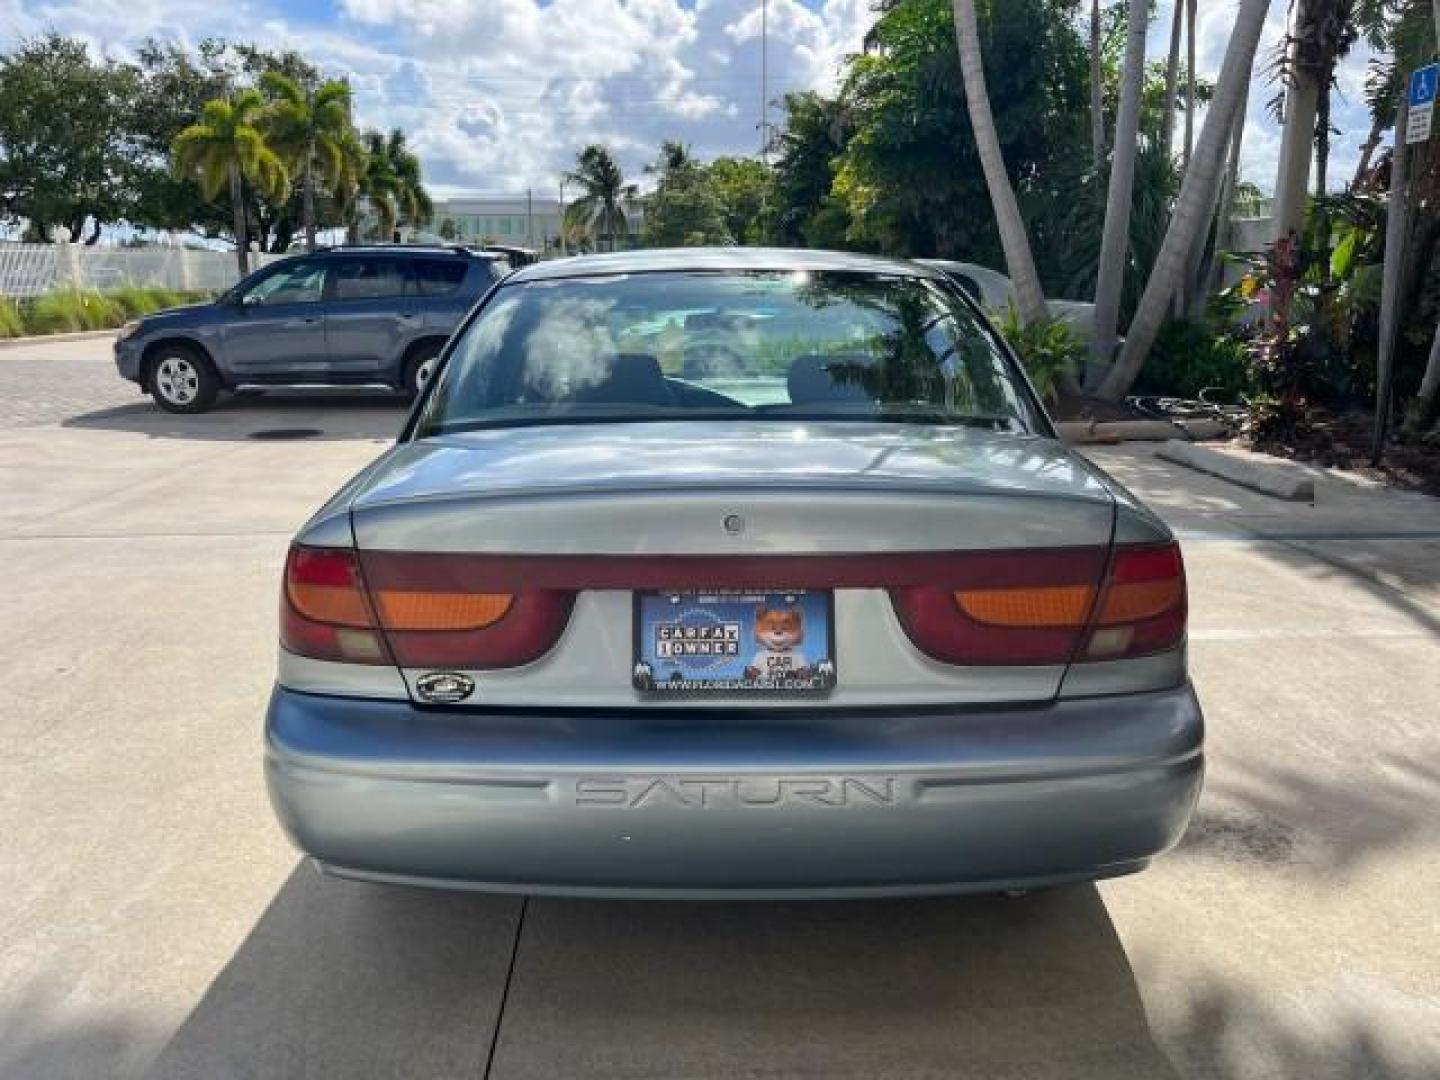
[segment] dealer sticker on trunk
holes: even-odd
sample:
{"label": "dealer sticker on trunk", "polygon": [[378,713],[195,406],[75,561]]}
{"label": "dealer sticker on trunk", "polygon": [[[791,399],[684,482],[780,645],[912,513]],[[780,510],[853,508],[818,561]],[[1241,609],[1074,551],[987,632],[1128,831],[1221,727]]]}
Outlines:
{"label": "dealer sticker on trunk", "polygon": [[788,591],[638,592],[635,597],[635,659],[632,680],[637,691],[658,695],[750,694],[793,695],[828,693],[835,685],[833,598],[829,591]]}

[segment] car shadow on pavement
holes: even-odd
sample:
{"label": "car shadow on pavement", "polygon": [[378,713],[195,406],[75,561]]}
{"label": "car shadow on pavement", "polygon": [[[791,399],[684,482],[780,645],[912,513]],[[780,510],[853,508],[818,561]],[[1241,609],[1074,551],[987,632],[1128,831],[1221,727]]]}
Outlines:
{"label": "car shadow on pavement", "polygon": [[168,414],[148,400],[78,414],[62,421],[63,428],[131,432],[154,438],[193,440],[242,440],[271,438],[322,439],[395,439],[408,415],[409,403],[394,393],[318,389],[292,392],[270,391],[224,395],[210,411],[195,415]]}
{"label": "car shadow on pavement", "polygon": [[997,897],[875,902],[743,903],[527,900],[371,886],[325,879],[301,865],[155,1063],[154,1077],[404,1076],[575,1077],[953,1077],[957,1075],[1162,1079],[1176,1075],[1152,1041],[1130,966],[1095,887],[1068,887],[1013,900]]}
{"label": "car shadow on pavement", "polygon": [[1363,863],[1410,851],[1423,852],[1440,841],[1440,766],[1392,754],[1376,757],[1360,766],[1350,762],[1335,773],[1287,766],[1232,762],[1209,776],[1205,793],[1175,856],[1206,858],[1248,867],[1290,868],[1313,875],[1319,883],[1352,876]]}

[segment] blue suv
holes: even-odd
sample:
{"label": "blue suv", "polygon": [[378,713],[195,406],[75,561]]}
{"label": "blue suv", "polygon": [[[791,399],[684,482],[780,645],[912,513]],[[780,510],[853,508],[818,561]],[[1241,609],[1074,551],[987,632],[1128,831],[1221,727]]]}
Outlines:
{"label": "blue suv", "polygon": [[147,390],[161,408],[174,413],[199,413],[211,407],[220,391],[240,386],[388,384],[413,396],[430,378],[444,343],[473,304],[511,268],[504,255],[455,247],[337,247],[278,261],[246,277],[211,303],[162,312],[125,324],[114,344],[118,373]]}

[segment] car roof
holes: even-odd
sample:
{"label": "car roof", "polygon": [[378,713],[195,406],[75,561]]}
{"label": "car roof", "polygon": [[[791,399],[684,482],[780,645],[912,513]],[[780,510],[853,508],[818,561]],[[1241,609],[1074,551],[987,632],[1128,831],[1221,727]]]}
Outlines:
{"label": "car roof", "polygon": [[694,248],[650,249],[573,257],[539,263],[522,268],[507,278],[507,282],[524,282],[586,276],[673,271],[849,271],[939,279],[943,276],[934,269],[904,260],[847,252],[797,249],[746,247],[698,247]]}
{"label": "car roof", "polygon": [[492,251],[485,251],[460,245],[378,244],[339,245],[317,248],[314,254],[338,256],[358,254],[413,256],[422,257],[449,256],[466,257],[484,261],[502,261],[505,255]]}

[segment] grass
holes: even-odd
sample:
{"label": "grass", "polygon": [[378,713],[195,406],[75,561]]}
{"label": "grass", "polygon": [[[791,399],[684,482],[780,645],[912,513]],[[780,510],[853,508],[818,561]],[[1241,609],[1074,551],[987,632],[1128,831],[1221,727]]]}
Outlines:
{"label": "grass", "polygon": [[211,294],[200,292],[183,292],[161,287],[131,285],[104,292],[72,286],[59,288],[19,304],[0,296],[0,338],[110,329],[118,327],[128,320],[187,303],[207,300]]}
{"label": "grass", "polygon": [[24,324],[19,309],[13,301],[5,297],[0,297],[0,338],[10,338],[22,336],[25,332]]}

